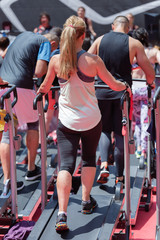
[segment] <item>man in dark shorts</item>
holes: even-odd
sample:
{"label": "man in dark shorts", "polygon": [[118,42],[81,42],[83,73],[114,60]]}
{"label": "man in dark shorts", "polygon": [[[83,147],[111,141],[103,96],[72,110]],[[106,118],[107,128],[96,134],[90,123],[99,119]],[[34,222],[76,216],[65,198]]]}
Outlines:
{"label": "man in dark shorts", "polygon": [[[16,115],[18,119],[19,126],[26,124],[28,128],[26,138],[26,145],[28,149],[28,170],[26,174],[25,179],[29,181],[37,179],[41,174],[41,169],[35,165],[35,160],[37,152],[38,142],[39,137],[38,124],[38,112],[33,109],[33,101],[37,93],[34,90],[33,75],[39,78],[46,74],[51,52],[52,51],[57,48],[59,42],[56,36],[48,33],[44,36],[27,31],[17,36],[13,43],[9,47],[3,61],[0,71],[1,82],[6,81],[11,84],[17,85],[16,86],[18,96],[18,100],[16,104],[13,109],[13,111]],[[10,166],[9,143],[9,135],[8,131],[3,133],[2,138],[0,146],[0,151],[1,159],[4,175],[4,184],[8,183],[10,179]],[[17,185],[17,190],[21,190],[23,187],[23,182],[19,182]],[[6,89],[0,91],[0,95],[2,95]]]}
{"label": "man in dark shorts", "polygon": [[[111,31],[96,39],[88,51],[90,53],[97,54],[101,57],[105,64],[107,68],[116,79],[122,81],[126,81],[131,87],[132,83],[131,70],[131,66],[133,62],[135,56],[139,65],[143,70],[145,72],[147,84],[152,84],[154,80],[155,76],[155,72],[148,59],[144,51],[143,45],[138,41],[132,38],[127,34],[129,30],[129,23],[128,19],[124,16],[117,16],[113,22]],[[122,113],[120,109],[120,99],[123,93],[114,91],[109,88],[107,89],[97,89],[96,94],[101,112],[102,116],[102,123],[103,127],[101,136],[99,144],[100,149],[101,161],[101,170],[96,182],[103,183],[107,182],[107,177],[109,176],[108,159],[109,150],[111,145],[111,132],[114,132],[115,143],[114,158],[116,165],[116,184],[118,181],[123,182],[124,180],[123,174],[124,166],[124,143],[122,133],[121,134],[122,128]],[[99,78],[98,80],[98,84],[104,84]]]}

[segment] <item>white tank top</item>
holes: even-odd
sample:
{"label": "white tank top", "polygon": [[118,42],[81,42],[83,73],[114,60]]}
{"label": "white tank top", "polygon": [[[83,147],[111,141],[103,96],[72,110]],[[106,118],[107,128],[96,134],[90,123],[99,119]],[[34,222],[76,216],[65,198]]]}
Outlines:
{"label": "white tank top", "polygon": [[59,107],[59,119],[65,127],[66,127],[73,130],[80,131],[90,130],[98,124],[101,118],[101,114],[98,105],[97,99],[95,95],[94,78],[89,77],[87,77],[91,79],[88,82],[85,78],[86,75],[84,75],[80,72],[83,76],[79,77],[77,73],[72,74],[72,75],[69,80],[65,80],[59,79],[60,88]]}

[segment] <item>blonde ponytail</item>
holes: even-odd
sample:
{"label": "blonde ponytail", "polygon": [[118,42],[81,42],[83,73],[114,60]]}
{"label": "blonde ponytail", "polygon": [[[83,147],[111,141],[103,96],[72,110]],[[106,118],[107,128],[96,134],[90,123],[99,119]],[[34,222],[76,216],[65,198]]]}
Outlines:
{"label": "blonde ponytail", "polygon": [[64,25],[64,26],[61,37],[60,46],[60,66],[59,77],[66,79],[68,79],[73,72],[77,70],[77,60],[76,43],[77,39],[81,36],[82,36],[85,31],[86,25],[85,27],[85,22],[80,18],[76,16],[71,16],[71,17],[67,19]]}

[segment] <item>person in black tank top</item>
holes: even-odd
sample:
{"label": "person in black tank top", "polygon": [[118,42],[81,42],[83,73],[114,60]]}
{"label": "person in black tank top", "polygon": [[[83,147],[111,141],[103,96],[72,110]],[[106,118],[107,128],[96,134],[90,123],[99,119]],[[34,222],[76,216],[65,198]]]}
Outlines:
{"label": "person in black tank top", "polygon": [[[143,50],[143,46],[138,43],[127,34],[129,29],[129,23],[128,19],[124,16],[117,16],[112,25],[112,31],[98,38],[92,45],[88,51],[90,53],[97,54],[101,57],[110,73],[118,80],[122,81],[126,81],[130,86],[132,85],[131,70],[131,64],[135,55],[140,63],[138,64],[145,68],[145,72],[147,77],[147,82],[152,83],[154,79],[154,71],[147,58]],[[111,134],[113,131],[115,142],[114,159],[116,163],[116,182],[120,181],[123,182],[124,180],[123,174],[124,166],[124,150],[123,137],[121,132],[122,130],[122,113],[120,107],[120,99],[123,93],[114,91],[110,88],[106,89],[97,89],[96,94],[101,112],[102,116],[102,132],[99,144],[101,159],[101,170],[96,182],[103,183],[107,182],[107,178],[109,175],[108,160],[111,144]],[[100,78],[98,78],[98,84],[104,84]],[[145,64],[147,64],[147,68],[146,69]],[[148,71],[149,68],[151,72]]]}

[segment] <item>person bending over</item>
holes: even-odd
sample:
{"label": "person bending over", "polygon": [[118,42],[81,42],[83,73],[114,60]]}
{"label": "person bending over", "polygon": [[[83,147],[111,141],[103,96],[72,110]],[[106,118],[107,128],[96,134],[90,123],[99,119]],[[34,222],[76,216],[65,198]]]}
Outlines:
{"label": "person bending over", "polygon": [[[46,73],[47,69],[48,63],[50,59],[51,50],[53,51],[58,45],[55,40],[56,36],[51,34],[47,34],[43,36],[27,31],[17,36],[13,43],[9,46],[3,61],[0,71],[1,83],[7,81],[8,83],[16,85],[18,100],[16,104],[13,109],[13,111],[16,115],[19,123],[19,127],[23,126],[26,123],[28,127],[26,137],[26,144],[28,151],[28,171],[26,172],[25,179],[28,180],[34,180],[41,176],[41,169],[35,165],[35,160],[37,151],[39,134],[38,129],[38,112],[33,109],[33,101],[36,95],[34,89],[33,75],[35,74],[38,77],[42,77]],[[0,145],[0,153],[3,171],[4,173],[4,186],[10,179],[10,160],[9,145],[10,141],[9,136],[9,131],[5,132],[3,131],[2,139]],[[17,190],[21,190],[24,186],[23,182],[17,182]],[[0,89],[0,96],[7,90]]]}

